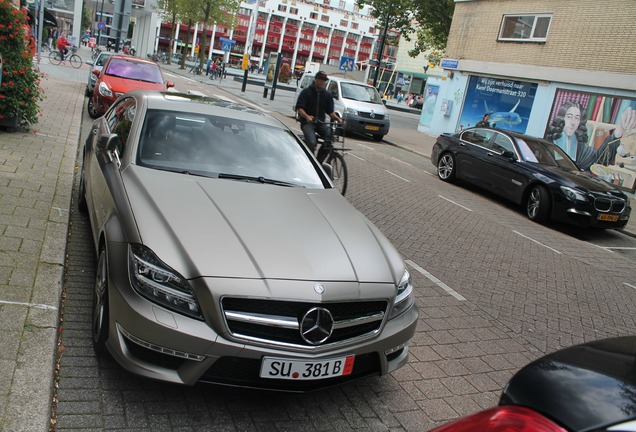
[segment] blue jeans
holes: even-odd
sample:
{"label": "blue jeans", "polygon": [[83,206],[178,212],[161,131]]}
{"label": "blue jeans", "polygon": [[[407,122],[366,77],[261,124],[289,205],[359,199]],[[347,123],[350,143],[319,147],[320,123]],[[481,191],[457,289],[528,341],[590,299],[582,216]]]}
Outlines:
{"label": "blue jeans", "polygon": [[317,159],[321,162],[325,159],[332,145],[332,132],[331,128],[328,124],[320,123],[316,124],[310,123],[306,123],[301,126],[306,144],[315,155],[317,143],[317,133],[324,141],[324,143],[318,152]]}

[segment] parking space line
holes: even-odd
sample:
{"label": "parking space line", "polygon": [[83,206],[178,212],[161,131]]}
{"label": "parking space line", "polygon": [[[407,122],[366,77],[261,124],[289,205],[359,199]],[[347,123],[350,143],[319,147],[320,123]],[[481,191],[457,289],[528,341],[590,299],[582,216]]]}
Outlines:
{"label": "parking space line", "polygon": [[466,210],[470,212],[474,211],[473,210],[466,207],[451,200],[441,195],[438,195],[438,197],[439,197]]}
{"label": "parking space line", "polygon": [[396,161],[400,162],[409,166],[413,166],[411,164],[407,162],[394,157],[392,157],[390,158]]}
{"label": "parking space line", "polygon": [[624,285],[626,285],[632,288],[636,289],[636,286],[632,285],[628,283],[624,282]]}
{"label": "parking space line", "polygon": [[369,150],[376,151],[374,148],[368,146],[363,144],[357,143],[357,145],[358,145],[365,148]]}
{"label": "parking space line", "polygon": [[361,157],[356,155],[357,154],[352,153],[348,153],[346,154],[354,157],[362,161],[367,161]]}
{"label": "parking space line", "polygon": [[562,254],[561,252],[540,242],[529,237],[517,231],[513,230],[513,232],[544,247],[558,254]]}
{"label": "parking space line", "polygon": [[611,247],[597,246],[607,250],[636,250],[636,247]]}
{"label": "parking space line", "polygon": [[455,298],[460,301],[466,301],[466,298],[445,284],[430,273],[412,261],[407,259],[405,262],[427,278],[441,288],[446,292]]}
{"label": "parking space line", "polygon": [[384,170],[388,173],[406,182],[409,182],[410,184],[410,181],[392,172],[388,170]]}
{"label": "parking space line", "polygon": [[57,311],[58,309],[57,307],[41,304],[37,304],[21,302],[6,301],[0,300],[0,304],[10,305],[25,306],[31,308],[43,309],[46,310]]}

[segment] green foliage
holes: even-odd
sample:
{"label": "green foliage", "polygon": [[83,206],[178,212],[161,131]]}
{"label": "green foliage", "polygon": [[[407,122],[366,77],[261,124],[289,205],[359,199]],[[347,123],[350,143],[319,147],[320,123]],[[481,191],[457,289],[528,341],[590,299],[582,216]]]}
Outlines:
{"label": "green foliage", "polygon": [[433,50],[437,53],[433,57],[441,57],[446,46],[454,11],[454,0],[356,0],[357,5],[361,8],[369,5],[372,9],[371,15],[379,20],[378,27],[383,26],[388,18],[389,28],[399,31],[409,41],[414,35],[416,39],[415,48],[408,52],[410,56],[415,57],[422,52]]}
{"label": "green foliage", "polygon": [[3,60],[2,83],[0,87],[0,119],[8,119],[17,116],[20,126],[27,128],[29,125],[37,122],[40,109],[38,104],[44,97],[43,91],[40,87],[40,74],[34,69],[32,59],[35,53],[35,44],[28,31],[26,9],[19,10],[8,0],[0,0],[0,52]]}
{"label": "green foliage", "polygon": [[86,2],[83,2],[82,16],[81,21],[82,25],[81,23],[82,34],[85,29],[89,29],[91,28],[92,16],[92,11],[90,8],[86,7]]}

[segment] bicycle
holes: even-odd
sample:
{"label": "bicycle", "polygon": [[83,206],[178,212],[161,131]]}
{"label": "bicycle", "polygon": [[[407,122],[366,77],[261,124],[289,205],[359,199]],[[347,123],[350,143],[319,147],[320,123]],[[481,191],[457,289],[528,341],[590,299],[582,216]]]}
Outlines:
{"label": "bicycle", "polygon": [[[344,125],[337,122],[324,122],[314,119],[315,123],[327,125],[331,130],[332,141],[330,147],[324,147],[328,152],[322,158],[322,160],[318,159],[319,162],[328,164],[331,168],[331,179],[334,185],[340,192],[344,196],[346,192],[348,184],[348,168],[343,153],[351,149],[344,147],[345,137]],[[325,140],[316,132],[317,143],[320,147],[325,146]]]}
{"label": "bicycle", "polygon": [[94,60],[98,57],[101,52],[101,49],[97,47],[93,47],[91,50],[91,56],[92,60]]}
{"label": "bicycle", "polygon": [[[82,60],[80,56],[76,54],[77,47],[73,47],[71,50],[71,54],[66,56],[66,61],[67,59],[72,66],[77,69],[82,66]],[[62,57],[60,52],[57,50],[51,52],[49,56],[49,60],[51,64],[55,65],[59,65],[62,61]]]}
{"label": "bicycle", "polygon": [[196,65],[192,66],[188,73],[192,73],[195,75],[201,75],[202,73],[202,69],[199,64],[194,64]]}

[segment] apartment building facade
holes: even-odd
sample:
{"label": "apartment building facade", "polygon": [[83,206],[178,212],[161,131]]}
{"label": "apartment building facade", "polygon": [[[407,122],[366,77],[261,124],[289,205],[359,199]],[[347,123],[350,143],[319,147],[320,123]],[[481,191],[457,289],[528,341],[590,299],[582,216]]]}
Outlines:
{"label": "apartment building facade", "polygon": [[[605,167],[593,167],[601,171],[605,170],[627,189],[636,190],[636,129],[629,121],[636,106],[636,5],[632,0],[455,0],[455,11],[446,49],[446,58],[442,60],[443,77],[429,77],[425,92],[428,96],[417,130],[433,136],[474,126],[486,112],[498,127],[562,142],[569,139],[563,129],[565,112],[569,110],[577,115],[576,141],[604,154],[609,161]],[[570,149],[570,154],[576,161],[576,150]]]}
{"label": "apartment building facade", "polygon": [[[237,23],[234,28],[218,25],[206,26],[208,49],[205,54],[207,58],[222,56],[231,63],[240,62],[245,52],[249,52],[252,62],[261,67],[271,51],[281,53],[284,60],[294,67],[304,66],[306,62],[335,65],[339,66],[342,58],[350,59],[360,67],[366,65],[373,55],[373,48],[381,29],[376,29],[376,20],[370,16],[368,6],[361,10],[353,1],[347,0],[261,0],[254,2],[243,2],[237,14]],[[166,51],[171,37],[181,41],[174,50],[183,50],[192,53],[202,36],[203,27],[196,24],[189,35],[187,26],[182,23],[174,28],[171,23],[163,22],[160,27],[157,49]]]}

